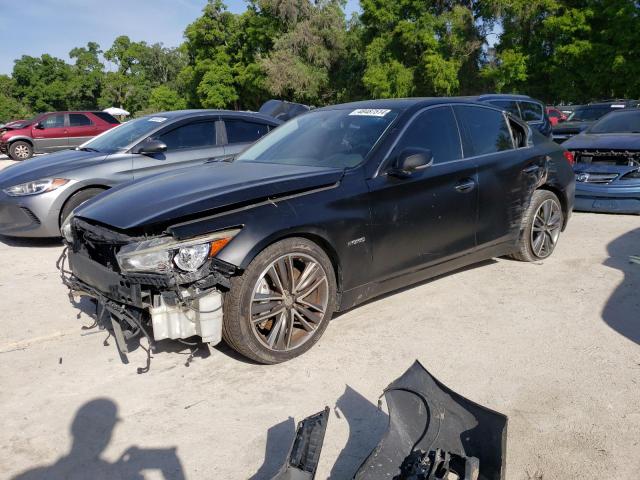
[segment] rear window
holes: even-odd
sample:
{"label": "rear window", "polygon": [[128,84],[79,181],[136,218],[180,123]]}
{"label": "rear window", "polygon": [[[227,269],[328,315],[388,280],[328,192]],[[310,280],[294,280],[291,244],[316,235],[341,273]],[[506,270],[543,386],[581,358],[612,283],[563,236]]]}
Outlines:
{"label": "rear window", "polygon": [[465,106],[454,106],[456,115],[464,124],[471,143],[472,152],[474,156],[489,154],[512,149],[514,148],[510,130],[503,114],[499,111],[488,108]]}
{"label": "rear window", "polygon": [[108,123],[113,124],[119,124],[120,122],[114,117],[110,114],[109,113],[100,111],[101,112],[92,112],[95,116]]}
{"label": "rear window", "polygon": [[543,119],[543,109],[542,105],[532,102],[519,102],[520,106],[522,119],[525,121],[539,121]]}
{"label": "rear window", "polygon": [[514,115],[520,119],[520,112],[516,101],[497,100],[495,101],[491,101],[490,103]]}
{"label": "rear window", "polygon": [[253,142],[265,135],[269,130],[266,124],[238,120],[226,119],[225,122],[228,144]]}
{"label": "rear window", "polygon": [[203,148],[215,146],[215,121],[208,121],[206,122],[192,123],[181,126],[160,136],[160,139],[166,144],[169,151],[192,148]]}
{"label": "rear window", "polygon": [[82,114],[69,114],[69,126],[71,127],[88,126],[93,125],[91,121],[86,115]]}

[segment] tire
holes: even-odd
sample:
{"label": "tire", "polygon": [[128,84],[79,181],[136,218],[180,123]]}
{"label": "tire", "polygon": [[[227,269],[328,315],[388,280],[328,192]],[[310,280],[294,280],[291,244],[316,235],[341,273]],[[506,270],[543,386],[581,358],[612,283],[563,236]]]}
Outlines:
{"label": "tire", "polygon": [[[242,275],[232,279],[230,291],[225,294],[224,303],[223,338],[228,345],[241,354],[259,363],[272,364],[284,362],[303,354],[317,342],[326,328],[336,307],[336,282],[334,268],[326,253],[315,243],[303,238],[289,238],[270,245],[254,258]],[[289,286],[293,277],[293,289]],[[261,318],[265,320],[255,322]]]}
{"label": "tire", "polygon": [[61,211],[59,222],[59,226],[61,227],[66,219],[72,212],[76,208],[97,195],[105,191],[105,189],[99,188],[88,188],[77,192],[67,199]]}
{"label": "tire", "polygon": [[555,194],[547,190],[536,190],[533,194],[530,204],[523,217],[520,238],[518,244],[518,250],[510,256],[521,261],[531,262],[538,261],[548,258],[555,250],[564,222],[564,216],[560,202]]}
{"label": "tire", "polygon": [[8,152],[9,156],[11,159],[20,161],[30,159],[33,155],[33,146],[29,143],[25,141],[14,141],[10,146]]}

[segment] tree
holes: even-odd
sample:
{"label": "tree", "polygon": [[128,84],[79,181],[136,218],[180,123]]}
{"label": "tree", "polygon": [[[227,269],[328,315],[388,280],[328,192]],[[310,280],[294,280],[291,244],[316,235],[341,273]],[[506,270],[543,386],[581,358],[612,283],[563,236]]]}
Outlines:
{"label": "tree", "polygon": [[5,123],[12,120],[29,118],[31,116],[31,112],[18,100],[13,96],[15,93],[15,83],[13,79],[6,75],[0,75],[0,123]]}
{"label": "tree", "polygon": [[292,99],[296,101],[317,104],[327,104],[337,95],[330,82],[330,75],[345,50],[345,20],[341,5],[337,0],[319,0],[313,3],[308,0],[262,0],[259,5],[267,13],[277,16],[285,27],[285,32],[275,40],[272,51],[260,61],[265,72],[267,89],[274,95]]}
{"label": "tree", "polygon": [[104,81],[104,65],[100,62],[99,57],[103,52],[98,44],[94,42],[89,42],[86,47],[78,47],[71,50],[69,54],[70,58],[75,59],[75,63],[73,67],[69,83],[70,103],[70,108],[75,109],[92,109],[97,107],[97,100],[100,96]]}
{"label": "tree", "polygon": [[15,97],[24,103],[26,108],[36,112],[62,110],[68,109],[70,97],[70,80],[73,75],[71,67],[61,59],[45,54],[40,57],[23,56],[15,62],[12,77],[15,83],[14,91]]}
{"label": "tree", "polygon": [[[640,56],[640,4],[633,0],[513,0],[504,4],[501,13],[501,21],[504,31],[497,46],[498,57],[503,59],[504,68],[492,71],[494,83],[518,87],[524,92],[553,103],[560,101],[583,102],[599,98],[623,97],[634,98],[640,96],[640,64],[636,61],[629,61]],[[514,84],[513,79],[516,70],[518,79]]]}
{"label": "tree", "polygon": [[366,66],[363,79],[365,86],[373,97],[419,95],[446,95],[474,93],[478,88],[480,57],[487,30],[491,24],[490,9],[478,1],[430,1],[406,0],[391,1],[385,0],[362,0],[362,22],[365,30],[366,48],[365,54]]}

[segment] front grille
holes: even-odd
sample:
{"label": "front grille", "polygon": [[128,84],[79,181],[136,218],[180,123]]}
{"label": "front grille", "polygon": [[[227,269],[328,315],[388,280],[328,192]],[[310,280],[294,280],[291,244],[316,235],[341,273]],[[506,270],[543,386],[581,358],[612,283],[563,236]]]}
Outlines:
{"label": "front grille", "polygon": [[619,174],[613,173],[599,173],[585,172],[581,172],[576,174],[576,181],[582,183],[603,184],[607,184],[611,182],[617,178]]}
{"label": "front grille", "polygon": [[75,241],[73,247],[75,251],[84,250],[89,258],[102,265],[116,272],[120,272],[119,266],[116,258],[116,254],[122,244],[105,240],[101,238],[97,238],[91,230],[91,225],[74,221],[73,229]]}
{"label": "front grille", "polygon": [[41,222],[40,221],[36,215],[28,208],[26,207],[20,207],[23,211],[35,224],[40,225]]}

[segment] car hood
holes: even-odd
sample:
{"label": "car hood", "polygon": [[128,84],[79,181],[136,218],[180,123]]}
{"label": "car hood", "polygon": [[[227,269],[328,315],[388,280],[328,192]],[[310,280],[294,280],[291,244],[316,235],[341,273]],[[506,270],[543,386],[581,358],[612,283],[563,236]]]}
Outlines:
{"label": "car hood", "polygon": [[582,132],[591,125],[594,123],[592,122],[580,122],[574,121],[576,122],[564,122],[560,123],[553,127],[553,133],[557,134],[568,133]]}
{"label": "car hood", "polygon": [[293,193],[298,193],[333,184],[340,180],[343,174],[343,169],[248,162],[216,162],[160,174],[145,179],[124,184],[100,195],[76,210],[76,216],[121,230],[135,229],[178,221],[197,214],[220,212],[231,208]]}
{"label": "car hood", "polygon": [[589,149],[618,150],[640,150],[640,134],[625,133],[613,134],[600,134],[582,133],[564,142],[563,147],[574,150]]}
{"label": "car hood", "polygon": [[0,188],[2,188],[40,179],[60,177],[64,178],[73,176],[70,172],[77,168],[86,166],[92,163],[97,163],[105,160],[108,155],[104,153],[90,152],[75,150],[67,150],[37,157],[17,163],[0,170]]}

